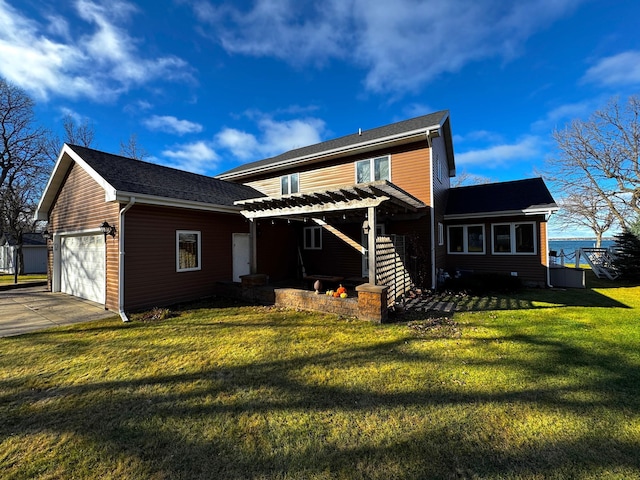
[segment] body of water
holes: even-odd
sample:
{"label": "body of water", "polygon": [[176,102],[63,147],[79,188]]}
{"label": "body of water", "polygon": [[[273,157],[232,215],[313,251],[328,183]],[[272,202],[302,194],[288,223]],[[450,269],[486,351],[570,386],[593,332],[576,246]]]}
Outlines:
{"label": "body of water", "polygon": [[[588,248],[595,247],[596,242],[595,238],[588,239],[557,239],[549,240],[549,250],[555,250],[559,254],[562,249],[565,254],[573,254],[578,248]],[[607,248],[614,245],[615,241],[611,239],[604,239],[601,244],[601,248]]]}

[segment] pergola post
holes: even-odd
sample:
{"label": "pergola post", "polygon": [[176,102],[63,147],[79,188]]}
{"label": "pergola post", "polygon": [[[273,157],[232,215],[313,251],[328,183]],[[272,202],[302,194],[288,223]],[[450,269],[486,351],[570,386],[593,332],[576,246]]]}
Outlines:
{"label": "pergola post", "polygon": [[377,230],[376,207],[368,207],[367,213],[370,230],[368,236],[368,261],[369,283],[371,285],[376,285],[376,265],[377,261],[376,256],[376,234]]}
{"label": "pergola post", "polygon": [[252,219],[251,218],[250,222],[250,274],[257,274],[257,222]]}

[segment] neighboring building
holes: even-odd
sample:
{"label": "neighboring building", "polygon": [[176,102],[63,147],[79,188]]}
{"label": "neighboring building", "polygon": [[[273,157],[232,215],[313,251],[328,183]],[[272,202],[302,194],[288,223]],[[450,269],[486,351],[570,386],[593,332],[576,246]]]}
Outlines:
{"label": "neighboring building", "polygon": [[[40,233],[23,233],[22,249],[24,266],[23,270],[25,274],[38,274],[47,272],[47,248],[46,241]],[[15,237],[11,235],[6,234],[0,237],[0,273],[11,274],[15,274],[15,267],[17,244]]]}
{"label": "neighboring building", "polygon": [[[110,309],[126,311],[191,299],[211,293],[217,282],[235,280],[247,273],[265,274],[273,283],[302,277],[337,278],[353,285],[367,281],[371,268],[378,268],[374,235],[365,235],[365,227],[392,239],[415,285],[434,289],[443,271],[468,270],[518,275],[527,285],[548,285],[546,221],[557,208],[541,178],[452,189],[449,180],[456,174],[449,114],[443,111],[283,153],[275,157],[246,164],[211,178],[75,146],[64,146],[40,203],[37,218],[48,222],[53,237],[50,262],[51,288],[98,301]],[[103,236],[99,228],[105,221],[116,229]]]}

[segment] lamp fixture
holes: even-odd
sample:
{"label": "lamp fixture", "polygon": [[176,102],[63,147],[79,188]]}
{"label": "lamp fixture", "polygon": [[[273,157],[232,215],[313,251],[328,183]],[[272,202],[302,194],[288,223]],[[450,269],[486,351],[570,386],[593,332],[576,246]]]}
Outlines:
{"label": "lamp fixture", "polygon": [[108,235],[115,237],[116,233],[116,227],[111,225],[105,220],[100,226],[101,231],[105,236]]}
{"label": "lamp fixture", "polygon": [[362,227],[363,233],[366,235],[368,235],[370,231],[370,228],[368,220],[364,220]]}
{"label": "lamp fixture", "polygon": [[48,240],[52,238],[52,234],[46,229],[42,232],[42,237],[46,240]]}

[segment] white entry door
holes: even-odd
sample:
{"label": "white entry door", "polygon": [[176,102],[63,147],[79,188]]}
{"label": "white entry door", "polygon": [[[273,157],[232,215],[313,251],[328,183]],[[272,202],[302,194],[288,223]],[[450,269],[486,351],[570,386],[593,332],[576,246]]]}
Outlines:
{"label": "white entry door", "polygon": [[250,274],[250,235],[243,233],[233,233],[233,247],[232,251],[233,259],[233,282],[241,282],[240,276]]}
{"label": "white entry door", "polygon": [[105,286],[106,282],[105,265],[106,261],[105,252],[105,240],[103,234],[95,234],[91,235],[68,236],[61,239],[60,288],[62,292],[103,304],[105,303]]}

